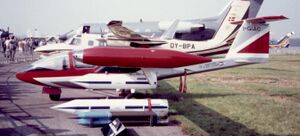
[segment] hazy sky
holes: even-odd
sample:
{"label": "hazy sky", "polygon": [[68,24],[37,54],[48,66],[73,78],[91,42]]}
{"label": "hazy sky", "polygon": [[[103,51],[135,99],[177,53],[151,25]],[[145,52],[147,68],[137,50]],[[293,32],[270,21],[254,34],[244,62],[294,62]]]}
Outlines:
{"label": "hazy sky", "polygon": [[[0,21],[0,27],[3,28],[10,27],[11,31],[18,35],[24,35],[29,30],[33,31],[36,27],[41,34],[48,34],[52,35],[61,34],[75,28],[84,23],[90,23],[107,22],[114,19],[133,22],[139,21],[140,17],[145,21],[173,20],[178,19],[193,19],[213,16],[218,14],[230,0],[0,0],[1,4]],[[300,4],[300,0],[265,0],[258,16],[277,15],[286,15],[291,20],[273,23],[271,29],[273,37],[279,37],[291,31],[295,31],[297,37],[300,37],[300,12],[297,10]]]}

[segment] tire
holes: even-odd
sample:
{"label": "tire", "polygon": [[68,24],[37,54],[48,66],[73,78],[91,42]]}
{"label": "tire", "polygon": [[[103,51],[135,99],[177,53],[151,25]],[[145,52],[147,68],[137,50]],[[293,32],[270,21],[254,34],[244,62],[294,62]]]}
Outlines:
{"label": "tire", "polygon": [[56,95],[51,94],[53,95],[49,94],[49,98],[53,101],[59,101],[61,96],[60,94],[54,94]]}

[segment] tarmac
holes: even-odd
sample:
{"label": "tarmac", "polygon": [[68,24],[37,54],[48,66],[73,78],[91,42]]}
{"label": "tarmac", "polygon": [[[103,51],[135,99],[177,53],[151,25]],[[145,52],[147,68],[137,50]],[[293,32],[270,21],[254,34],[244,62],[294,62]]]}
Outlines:
{"label": "tarmac", "polygon": [[[0,52],[0,135],[24,135],[28,136],[35,135],[65,135],[63,136],[76,135],[82,136],[89,135],[102,135],[99,127],[95,127],[91,128],[86,126],[78,125],[74,115],[50,109],[50,107],[75,99],[92,99],[103,98],[108,96],[113,97],[115,96],[115,91],[93,91],[70,89],[63,89],[62,97],[60,101],[51,101],[48,96],[41,92],[42,87],[25,83],[16,79],[15,74],[28,64],[37,59],[37,56],[16,55],[17,57],[16,62],[6,62],[2,54]],[[133,135],[148,136],[158,135],[163,136],[179,136],[184,135],[180,127],[172,125],[170,126],[156,126],[152,127],[148,126],[131,126],[127,127]]]}

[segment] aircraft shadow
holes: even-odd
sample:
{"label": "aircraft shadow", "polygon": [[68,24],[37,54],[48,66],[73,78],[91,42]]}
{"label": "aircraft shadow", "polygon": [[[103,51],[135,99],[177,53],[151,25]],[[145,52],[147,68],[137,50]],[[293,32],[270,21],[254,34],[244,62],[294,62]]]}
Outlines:
{"label": "aircraft shadow", "polygon": [[[177,114],[182,115],[200,127],[200,128],[208,133],[212,136],[227,135],[233,136],[234,135],[249,135],[253,136],[258,135],[262,135],[242,124],[233,120],[210,108],[203,105],[196,101],[192,98],[206,98],[223,97],[237,95],[245,95],[243,94],[216,94],[212,93],[208,94],[193,94],[189,93],[185,94],[181,94],[178,92],[178,88],[175,88],[165,81],[160,81],[162,82],[158,83],[165,87],[164,88],[160,88],[153,90],[154,94],[145,94],[139,93],[134,96],[136,98],[156,98],[169,99],[170,107],[175,109],[178,112],[174,113],[171,113],[171,115]],[[188,112],[187,110],[196,110],[200,112],[195,115]],[[180,106],[172,106],[172,104],[177,104],[175,103],[184,104],[184,107],[177,108]],[[196,115],[199,118],[195,118]],[[273,136],[275,134],[269,134]]]}

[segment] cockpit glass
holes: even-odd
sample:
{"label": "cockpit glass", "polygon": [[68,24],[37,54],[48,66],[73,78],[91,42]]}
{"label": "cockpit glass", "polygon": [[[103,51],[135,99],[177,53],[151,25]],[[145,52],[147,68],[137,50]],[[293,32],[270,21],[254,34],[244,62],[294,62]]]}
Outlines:
{"label": "cockpit glass", "polygon": [[81,43],[81,39],[77,38],[73,38],[70,43],[70,45],[80,45]]}
{"label": "cockpit glass", "polygon": [[63,52],[65,53],[62,53],[50,56],[46,58],[44,58],[33,63],[32,66],[28,71],[37,70],[41,70],[45,69],[50,70],[65,70],[70,68],[69,61],[68,53],[67,52]]}

